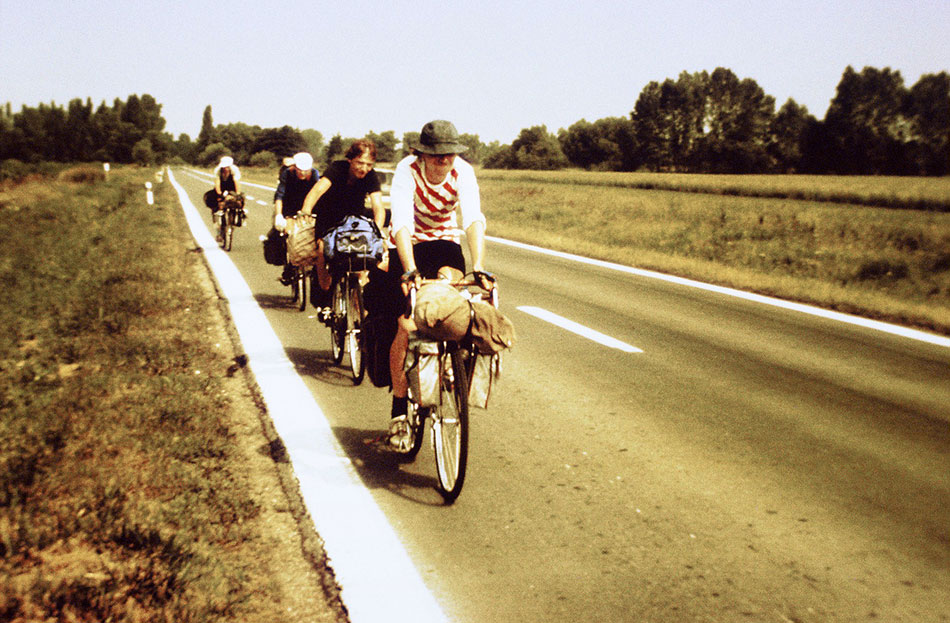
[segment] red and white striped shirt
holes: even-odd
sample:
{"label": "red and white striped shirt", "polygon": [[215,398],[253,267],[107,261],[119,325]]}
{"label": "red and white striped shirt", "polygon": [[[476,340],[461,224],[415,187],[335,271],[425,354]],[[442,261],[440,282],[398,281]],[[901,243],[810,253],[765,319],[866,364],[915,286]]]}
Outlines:
{"label": "red and white striped shirt", "polygon": [[390,191],[392,215],[390,234],[390,246],[395,246],[395,233],[406,227],[412,236],[412,244],[434,240],[450,240],[457,243],[461,240],[455,212],[460,211],[462,218],[462,230],[466,230],[473,222],[486,222],[481,210],[479,191],[474,171],[470,164],[458,157],[443,181],[438,184],[431,184],[425,179],[424,160],[415,156],[408,156],[397,164]]}

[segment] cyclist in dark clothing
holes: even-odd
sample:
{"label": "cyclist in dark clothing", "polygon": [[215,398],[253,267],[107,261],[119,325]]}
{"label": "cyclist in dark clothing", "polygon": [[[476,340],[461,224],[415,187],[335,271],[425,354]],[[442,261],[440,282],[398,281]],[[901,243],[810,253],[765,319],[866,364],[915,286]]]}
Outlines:
{"label": "cyclist in dark clothing", "polygon": [[316,218],[315,231],[318,241],[316,272],[321,293],[326,299],[332,280],[326,267],[322,238],[347,216],[363,214],[368,196],[375,224],[381,229],[386,221],[379,178],[374,169],[377,154],[375,143],[368,139],[359,139],[351,145],[345,155],[346,160],[335,161],[328,166],[320,180],[313,186],[306,198],[301,211],[306,214],[314,214]]}

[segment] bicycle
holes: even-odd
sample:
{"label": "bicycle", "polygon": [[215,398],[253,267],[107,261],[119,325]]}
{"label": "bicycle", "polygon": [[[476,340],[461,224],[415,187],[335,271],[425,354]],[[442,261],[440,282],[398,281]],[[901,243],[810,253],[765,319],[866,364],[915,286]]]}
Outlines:
{"label": "bicycle", "polygon": [[215,220],[218,227],[218,242],[225,251],[229,252],[232,248],[234,227],[241,227],[246,216],[244,208],[244,196],[240,193],[225,192],[224,197],[218,204],[218,210],[215,214]]}
{"label": "bicycle", "polygon": [[331,345],[333,361],[339,366],[347,352],[354,384],[360,384],[364,378],[365,368],[362,326],[366,314],[363,297],[363,285],[366,272],[379,262],[385,250],[382,235],[377,226],[372,220],[360,215],[352,215],[343,219],[327,233],[323,240],[328,270],[332,279],[329,315],[326,321],[331,331]]}
{"label": "bicycle", "polygon": [[312,267],[308,266],[297,266],[290,263],[291,269],[290,284],[292,296],[292,302],[296,304],[300,312],[306,310],[307,300],[308,282],[310,278]]}
{"label": "bicycle", "polygon": [[[421,447],[427,421],[435,458],[439,492],[447,504],[453,503],[460,494],[466,474],[469,432],[469,397],[478,357],[487,357],[489,374],[497,375],[500,370],[500,356],[496,353],[492,355],[479,355],[470,331],[460,340],[438,340],[420,339],[418,335],[410,337],[410,353],[407,357],[407,373],[409,377],[409,403],[407,415],[410,437],[409,449],[404,453],[410,460],[415,458]],[[498,308],[498,288],[493,278],[484,273],[470,273],[459,282],[449,282],[453,287],[466,292],[471,300],[477,297]],[[422,381],[414,382],[411,366],[433,366],[437,388],[422,388]],[[410,300],[406,316],[411,317],[415,304],[416,284],[410,286]],[[417,348],[426,352],[420,356],[429,360],[421,364],[413,348],[414,341]],[[419,285],[448,282],[442,280],[420,280]],[[489,280],[493,286],[487,290],[482,284],[482,278]]]}
{"label": "bicycle", "polygon": [[365,366],[363,355],[362,322],[365,315],[362,280],[366,267],[366,260],[349,255],[341,255],[328,266],[332,277],[330,315],[327,321],[331,334],[331,350],[334,364],[339,365],[342,361],[345,353],[349,354],[349,365],[354,384],[359,385],[364,378]]}

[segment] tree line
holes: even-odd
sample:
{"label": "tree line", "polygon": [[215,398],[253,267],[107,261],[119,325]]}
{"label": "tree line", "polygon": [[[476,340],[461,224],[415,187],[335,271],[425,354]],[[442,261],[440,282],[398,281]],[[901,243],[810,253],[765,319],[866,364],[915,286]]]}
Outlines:
{"label": "tree line", "polygon": [[[582,119],[555,134],[542,125],[524,129],[511,144],[483,143],[476,134],[463,134],[459,140],[469,146],[464,158],[490,168],[555,169],[571,166],[592,170],[727,173],[799,173],[941,175],[950,174],[950,75],[946,72],[924,75],[908,89],[899,71],[866,67],[860,73],[847,66],[823,120],[819,120],[791,98],[776,111],[775,100],[750,78],[740,79],[729,69],[688,73],[644,86],[629,116],[604,118],[592,122]],[[0,111],[0,160],[13,159],[30,163],[42,161],[103,161],[144,164],[180,162],[206,166],[229,154],[240,163],[269,166],[286,156],[306,149],[322,164],[341,157],[354,138],[336,134],[327,142],[317,129],[263,128],[242,123],[214,124],[211,106],[205,108],[196,140],[183,133],[176,139],[166,132],[159,102],[148,94],[93,107],[91,100],[74,99],[64,108],[51,103],[13,113],[9,102]],[[396,162],[419,135],[409,131],[399,138],[391,131],[366,133],[377,144],[380,162]]]}

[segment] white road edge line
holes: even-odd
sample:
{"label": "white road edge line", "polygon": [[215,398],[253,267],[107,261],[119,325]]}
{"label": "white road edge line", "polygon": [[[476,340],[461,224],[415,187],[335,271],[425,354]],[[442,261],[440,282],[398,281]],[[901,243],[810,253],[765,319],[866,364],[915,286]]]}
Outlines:
{"label": "white road edge line", "polygon": [[244,279],[228,255],[219,248],[187,194],[169,169],[168,178],[176,190],[196,243],[201,247],[228,302],[234,324],[271,419],[288,452],[305,504],[320,537],[341,590],[341,598],[353,623],[369,623],[384,620],[394,622],[444,622],[448,619],[429,591],[389,522],[368,491],[336,439],[325,416],[287,356],[279,340]]}
{"label": "white road edge line", "polygon": [[608,347],[620,350],[629,353],[643,353],[644,351],[592,329],[541,308],[529,306],[517,306],[518,310],[536,317],[580,336]]}
{"label": "white road edge line", "polygon": [[538,253],[627,273],[718,293],[746,300],[782,308],[904,337],[944,347],[950,347],[950,338],[892,324],[819,308],[725,287],[708,284],[697,281],[580,256],[486,235],[486,240]]}

